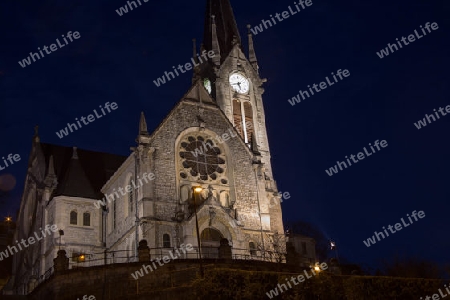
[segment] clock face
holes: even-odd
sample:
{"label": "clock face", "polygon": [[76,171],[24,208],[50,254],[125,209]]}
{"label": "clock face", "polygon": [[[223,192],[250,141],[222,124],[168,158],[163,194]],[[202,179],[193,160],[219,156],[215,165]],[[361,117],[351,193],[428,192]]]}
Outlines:
{"label": "clock face", "polygon": [[211,81],[207,78],[205,78],[204,81],[204,86],[206,90],[207,90],[210,95],[212,90],[211,84]]}
{"label": "clock face", "polygon": [[235,91],[242,94],[248,93],[249,89],[249,82],[243,75],[236,73],[235,73],[231,75],[229,79],[231,85],[234,91]]}

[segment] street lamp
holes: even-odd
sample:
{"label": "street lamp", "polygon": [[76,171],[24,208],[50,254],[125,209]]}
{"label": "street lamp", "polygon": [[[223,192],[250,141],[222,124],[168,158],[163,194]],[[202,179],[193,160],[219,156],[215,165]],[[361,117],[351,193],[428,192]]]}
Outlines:
{"label": "street lamp", "polygon": [[197,214],[197,199],[196,201],[197,196],[203,189],[202,187],[198,186],[194,187],[193,186],[194,195],[193,199],[194,197],[195,216],[196,227],[197,239],[199,255],[200,271],[201,278],[205,277],[204,276],[204,274],[202,260],[201,248],[199,230]]}
{"label": "street lamp", "polygon": [[317,264],[314,268],[315,271],[320,272],[320,268]]}
{"label": "street lamp", "polygon": [[6,219],[5,220],[7,227],[7,234],[9,234],[10,225],[12,221],[12,217],[8,216],[4,218]]}

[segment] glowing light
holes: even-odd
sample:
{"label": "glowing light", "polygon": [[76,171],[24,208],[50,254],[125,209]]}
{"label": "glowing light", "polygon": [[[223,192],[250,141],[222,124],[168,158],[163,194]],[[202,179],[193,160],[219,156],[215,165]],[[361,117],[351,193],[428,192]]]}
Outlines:
{"label": "glowing light", "polygon": [[199,193],[204,189],[201,187],[194,187],[194,191],[197,193]]}

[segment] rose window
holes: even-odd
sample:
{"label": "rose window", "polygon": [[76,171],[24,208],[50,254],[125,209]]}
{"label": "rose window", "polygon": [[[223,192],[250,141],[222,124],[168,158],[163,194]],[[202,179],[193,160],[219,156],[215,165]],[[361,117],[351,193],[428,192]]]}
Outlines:
{"label": "rose window", "polygon": [[[182,166],[189,172],[191,176],[196,177],[201,180],[205,180],[209,179],[216,180],[220,175],[224,173],[225,161],[222,157],[222,151],[214,143],[211,139],[206,139],[201,136],[196,137],[189,136],[186,141],[181,143],[180,156],[182,159]],[[188,177],[184,172],[180,175],[184,178]]]}

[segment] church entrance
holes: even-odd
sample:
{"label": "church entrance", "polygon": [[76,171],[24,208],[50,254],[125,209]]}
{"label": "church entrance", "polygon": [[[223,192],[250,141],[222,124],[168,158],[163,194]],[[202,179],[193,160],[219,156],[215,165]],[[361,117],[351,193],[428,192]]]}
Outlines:
{"label": "church entrance", "polygon": [[215,258],[213,259],[219,258],[218,251],[218,249],[220,245],[220,241],[223,237],[221,233],[217,230],[212,228],[207,228],[202,231],[201,236],[201,247],[202,257],[205,258]]}

